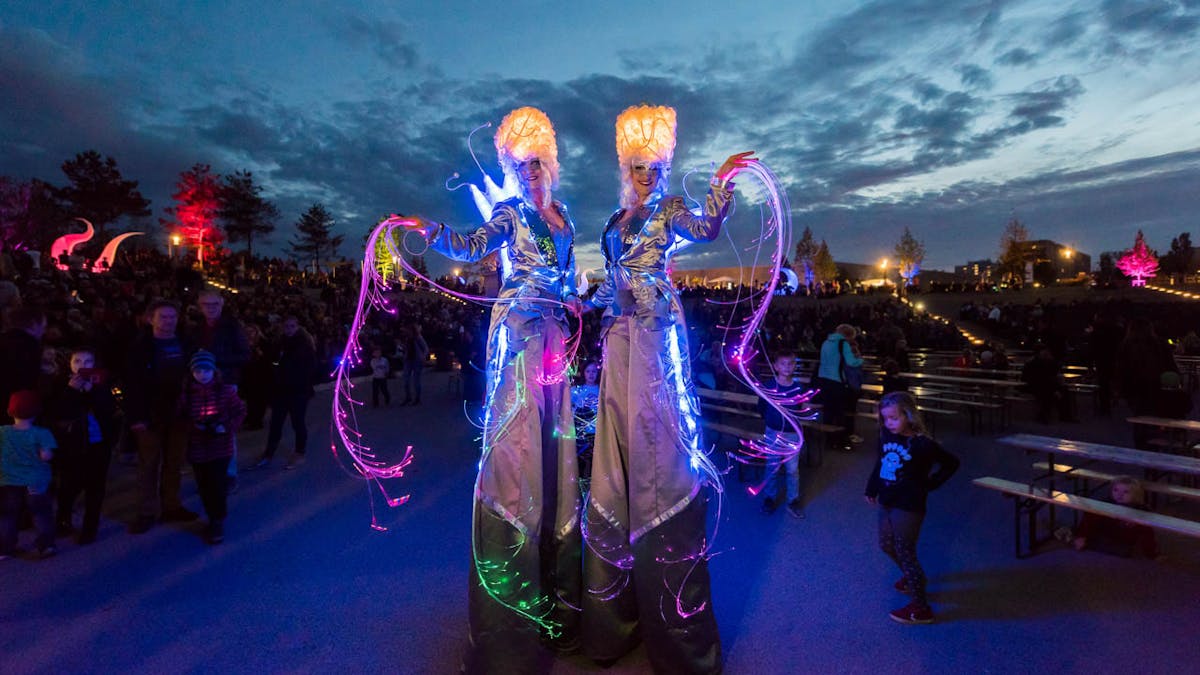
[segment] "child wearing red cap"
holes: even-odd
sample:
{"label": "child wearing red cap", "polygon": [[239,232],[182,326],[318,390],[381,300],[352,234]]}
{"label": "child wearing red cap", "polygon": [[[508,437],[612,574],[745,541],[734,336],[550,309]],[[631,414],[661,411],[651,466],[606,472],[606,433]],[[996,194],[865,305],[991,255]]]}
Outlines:
{"label": "child wearing red cap", "polygon": [[49,430],[33,425],[34,418],[40,413],[41,401],[36,391],[24,390],[12,393],[7,409],[8,415],[14,420],[13,424],[0,426],[0,560],[15,555],[18,536],[18,520],[23,506],[27,506],[32,515],[37,533],[36,545],[41,558],[49,557],[55,553],[52,502],[48,490],[51,480],[51,468],[49,463],[57,446],[55,439]]}

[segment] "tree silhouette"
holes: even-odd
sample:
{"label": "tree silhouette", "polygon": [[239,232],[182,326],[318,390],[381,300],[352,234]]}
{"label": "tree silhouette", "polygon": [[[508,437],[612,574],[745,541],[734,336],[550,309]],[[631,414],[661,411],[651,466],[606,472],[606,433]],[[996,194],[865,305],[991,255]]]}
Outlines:
{"label": "tree silhouette", "polygon": [[795,267],[806,286],[811,287],[815,279],[815,273],[814,262],[820,249],[816,243],[811,229],[806,227],[799,242],[797,243],[795,255]]}
{"label": "tree silhouette", "polygon": [[289,243],[293,254],[305,260],[311,260],[314,271],[319,270],[322,255],[327,252],[330,258],[335,257],[337,249],[344,239],[344,235],[332,235],[332,228],[335,222],[332,216],[321,203],[315,203],[303,213],[295,225],[297,230],[297,236]]}
{"label": "tree silhouette", "polygon": [[926,252],[924,245],[912,235],[910,230],[906,225],[903,235],[895,247],[894,251],[899,267],[899,274],[904,281],[903,287],[907,285],[912,279],[918,275]]}
{"label": "tree silhouette", "polygon": [[181,173],[180,179],[176,184],[176,191],[172,196],[176,206],[164,210],[173,219],[159,219],[165,229],[176,228],[189,247],[196,251],[197,259],[203,267],[206,254],[215,251],[223,236],[215,224],[220,205],[220,176],[211,172],[210,165],[197,163],[190,169]]}
{"label": "tree silhouette", "polygon": [[1121,272],[1131,278],[1131,286],[1144,286],[1146,277],[1154,277],[1158,269],[1159,264],[1156,252],[1148,248],[1144,240],[1143,232],[1138,229],[1133,248],[1127,251],[1116,263]]}
{"label": "tree silhouette", "polygon": [[1010,282],[1023,281],[1024,277],[1026,253],[1024,249],[1029,237],[1027,229],[1015,216],[1006,226],[1002,235],[1000,243],[1000,254],[997,267],[1001,279]]}
{"label": "tree silhouette", "polygon": [[1184,232],[1172,239],[1169,252],[1160,258],[1160,264],[1161,270],[1172,276],[1185,277],[1192,269],[1191,262],[1193,255],[1193,249],[1190,239],[1190,233]]}
{"label": "tree silhouette", "polygon": [[54,195],[71,217],[82,217],[92,222],[98,234],[103,234],[106,227],[123,216],[140,217],[150,216],[149,202],[137,189],[139,182],[123,179],[116,162],[111,156],[102,157],[96,150],[88,150],[63,163],[61,167],[70,184],[54,190]]}
{"label": "tree silhouette", "polygon": [[220,190],[220,206],[218,214],[224,226],[225,234],[230,243],[245,241],[247,256],[252,257],[255,236],[265,237],[275,230],[279,213],[275,205],[261,196],[262,187],[254,183],[252,173],[248,171],[239,171],[226,176]]}
{"label": "tree silhouette", "polygon": [[834,259],[825,240],[822,240],[813,262],[813,268],[815,277],[818,282],[823,283],[831,282],[837,279],[838,269]]}

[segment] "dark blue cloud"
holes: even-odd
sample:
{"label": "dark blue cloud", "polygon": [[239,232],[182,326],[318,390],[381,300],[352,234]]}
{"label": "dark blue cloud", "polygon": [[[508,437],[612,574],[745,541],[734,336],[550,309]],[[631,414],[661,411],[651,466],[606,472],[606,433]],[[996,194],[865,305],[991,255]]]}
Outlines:
{"label": "dark blue cloud", "polygon": [[1015,48],[1006,52],[998,57],[995,62],[997,65],[1014,66],[1026,66],[1035,64],[1038,59],[1035,54],[1024,48]]}

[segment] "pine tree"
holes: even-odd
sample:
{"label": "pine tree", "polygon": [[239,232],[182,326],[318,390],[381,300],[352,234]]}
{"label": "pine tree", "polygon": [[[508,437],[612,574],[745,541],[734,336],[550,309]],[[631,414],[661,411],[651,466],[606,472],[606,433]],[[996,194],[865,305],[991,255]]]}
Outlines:
{"label": "pine tree", "polygon": [[814,262],[820,248],[816,243],[811,229],[806,227],[799,242],[797,243],[795,257],[795,269],[807,287],[811,287],[815,280],[815,273]]}
{"label": "pine tree", "polygon": [[814,258],[813,265],[813,269],[815,278],[818,283],[828,283],[836,280],[838,272],[836,263],[825,240],[822,240],[817,253]]}
{"label": "pine tree", "polygon": [[261,196],[262,187],[255,184],[250,171],[239,171],[226,177],[220,191],[220,203],[219,216],[223,224],[227,238],[231,243],[245,240],[248,257],[253,257],[253,245],[256,235],[264,237],[274,231],[279,213],[275,205]]}
{"label": "pine tree", "polygon": [[332,216],[321,203],[315,203],[301,216],[296,225],[298,236],[291,241],[290,246],[295,255],[305,260],[311,260],[314,271],[319,270],[322,255],[327,253],[329,258],[335,257],[338,247],[344,239],[344,235],[332,235],[332,228],[335,222]]}
{"label": "pine tree", "polygon": [[70,182],[67,187],[54,189],[54,195],[71,217],[82,217],[93,223],[98,236],[104,233],[106,227],[123,216],[144,217],[151,215],[150,202],[137,190],[138,182],[124,179],[111,156],[102,157],[97,151],[91,150],[78,154],[60,166]]}
{"label": "pine tree", "polygon": [[1159,266],[1157,253],[1145,245],[1143,232],[1138,229],[1133,248],[1128,251],[1116,262],[1116,266],[1128,277],[1132,277],[1131,286],[1145,286],[1145,278],[1151,278],[1155,276]]}

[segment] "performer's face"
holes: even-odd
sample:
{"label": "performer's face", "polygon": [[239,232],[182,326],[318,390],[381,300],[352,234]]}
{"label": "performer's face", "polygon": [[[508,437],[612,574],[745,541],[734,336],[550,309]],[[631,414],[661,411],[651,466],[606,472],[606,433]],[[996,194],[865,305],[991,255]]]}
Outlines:
{"label": "performer's face", "polygon": [[662,171],[660,166],[639,160],[635,160],[631,165],[631,174],[634,190],[640,200],[646,199],[658,185]]}
{"label": "performer's face", "polygon": [[517,167],[518,177],[524,182],[527,187],[535,187],[541,184],[542,166],[540,159],[536,158],[521,162]]}

